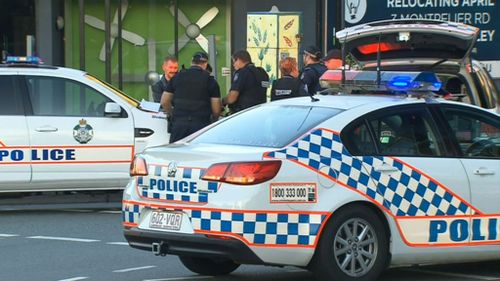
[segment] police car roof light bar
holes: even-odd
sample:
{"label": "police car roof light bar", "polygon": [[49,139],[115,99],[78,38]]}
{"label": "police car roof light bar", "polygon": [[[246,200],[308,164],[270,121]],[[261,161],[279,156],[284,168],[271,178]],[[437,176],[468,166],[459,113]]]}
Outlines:
{"label": "police car roof light bar", "polygon": [[[384,94],[406,94],[438,91],[443,85],[434,72],[413,72],[391,71],[348,71],[342,72],[339,70],[328,70],[320,79],[321,87],[328,88],[334,91],[345,93],[360,92],[384,92]],[[345,82],[341,82],[345,79]]]}
{"label": "police car roof light bar", "polygon": [[7,56],[6,60],[5,61],[6,64],[27,64],[38,65],[43,63],[41,59],[39,57],[35,56]]}

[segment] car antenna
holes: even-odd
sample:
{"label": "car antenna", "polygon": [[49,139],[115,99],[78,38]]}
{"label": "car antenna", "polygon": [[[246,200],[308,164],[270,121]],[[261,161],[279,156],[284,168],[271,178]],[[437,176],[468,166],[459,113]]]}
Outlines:
{"label": "car antenna", "polygon": [[380,32],[378,38],[377,55],[377,68],[376,66],[377,74],[377,86],[380,86],[381,82],[381,69],[380,71],[381,65],[381,34]]}

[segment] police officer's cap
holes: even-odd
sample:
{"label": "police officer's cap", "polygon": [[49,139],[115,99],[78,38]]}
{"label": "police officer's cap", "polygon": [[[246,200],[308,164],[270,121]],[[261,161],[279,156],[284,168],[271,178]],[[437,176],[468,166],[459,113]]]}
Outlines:
{"label": "police officer's cap", "polygon": [[316,46],[311,45],[311,46],[306,47],[303,53],[308,55],[318,60],[321,59],[322,55],[321,49],[320,51]]}
{"label": "police officer's cap", "polygon": [[337,59],[338,60],[342,59],[341,51],[338,49],[333,49],[329,51],[323,60],[326,61],[333,59]]}
{"label": "police officer's cap", "polygon": [[[192,60],[192,62],[198,64],[204,63],[209,61],[208,55],[206,53],[202,52],[197,52],[193,55]],[[211,73],[213,69],[212,69],[211,65],[207,63],[207,66],[206,71],[207,71]]]}

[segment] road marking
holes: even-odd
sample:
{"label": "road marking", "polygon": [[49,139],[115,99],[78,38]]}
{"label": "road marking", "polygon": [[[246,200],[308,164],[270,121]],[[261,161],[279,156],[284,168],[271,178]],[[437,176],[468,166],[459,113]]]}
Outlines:
{"label": "road marking", "polygon": [[451,277],[466,278],[470,279],[483,280],[490,281],[499,280],[499,277],[494,277],[477,275],[467,274],[454,273],[435,271],[431,270],[415,269],[407,269],[406,271],[418,272],[423,273],[438,275]]}
{"label": "road marking", "polygon": [[108,214],[121,214],[122,212],[121,210],[117,210],[115,211],[100,211],[97,213]]}
{"label": "road marking", "polygon": [[128,246],[130,245],[126,242],[108,242],[105,244],[114,245],[119,245]]}
{"label": "road marking", "polygon": [[38,239],[57,240],[68,241],[79,242],[83,242],[87,243],[94,242],[100,242],[100,240],[86,239],[74,238],[60,237],[42,236],[31,236],[26,238],[34,239]]}
{"label": "road marking", "polygon": [[14,234],[0,234],[0,237],[7,237],[5,238],[10,237],[16,237],[20,235]]}
{"label": "road marking", "polygon": [[157,267],[155,266],[142,266],[144,267],[139,267],[131,268],[116,270],[112,271],[115,273],[122,273],[127,272],[140,270],[152,268]]}
{"label": "road marking", "polygon": [[59,280],[60,281],[74,281],[87,279],[90,277],[76,277],[72,278]]}
{"label": "road marking", "polygon": [[172,278],[156,279],[152,279],[142,280],[145,281],[168,281],[185,280],[191,280],[202,279],[206,279],[213,278],[213,276],[191,276],[187,277],[176,277]]}

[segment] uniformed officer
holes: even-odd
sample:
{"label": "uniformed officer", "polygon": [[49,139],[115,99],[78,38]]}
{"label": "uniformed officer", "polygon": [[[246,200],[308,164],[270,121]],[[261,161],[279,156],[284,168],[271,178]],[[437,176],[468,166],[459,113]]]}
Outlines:
{"label": "uniformed officer", "polygon": [[298,77],[298,66],[297,62],[295,58],[288,57],[280,60],[280,69],[282,77],[279,79],[274,81],[272,86],[271,95],[271,101],[288,98],[303,96],[307,95],[304,84],[302,82]]}
{"label": "uniformed officer", "polygon": [[266,97],[267,88],[269,85],[269,77],[263,69],[255,66],[252,62],[250,54],[245,50],[239,50],[233,54],[232,58],[234,67],[236,71],[234,75],[230,90],[227,96],[222,101],[223,106],[228,105],[232,112],[233,113],[237,112],[258,104],[265,103],[267,98]]}
{"label": "uniformed officer", "polygon": [[324,63],[328,70],[332,70],[339,69],[341,68],[343,64],[342,60],[341,51],[338,49],[331,49],[327,54],[323,60]]}
{"label": "uniformed officer", "polygon": [[[196,52],[192,58],[192,63],[190,68],[182,71],[175,75],[167,86],[166,91],[163,95],[161,101],[162,106],[171,118],[172,126],[170,140],[171,143],[181,139],[197,131],[215,121],[219,118],[221,108],[220,91],[219,85],[206,69],[210,67],[208,63],[208,55],[202,52]],[[172,108],[172,104],[176,105]]]}
{"label": "uniformed officer", "polygon": [[164,73],[161,77],[160,80],[151,86],[151,89],[153,93],[153,101],[159,103],[160,103],[162,94],[166,89],[169,81],[177,74],[179,66],[176,57],[165,57],[162,65],[162,69]]}
{"label": "uniformed officer", "polygon": [[311,96],[315,94],[319,91],[323,90],[319,83],[319,79],[327,69],[325,65],[320,62],[322,55],[321,51],[317,47],[313,46],[308,46],[303,52],[303,61],[305,66],[303,70],[300,78],[306,87],[307,91]]}

